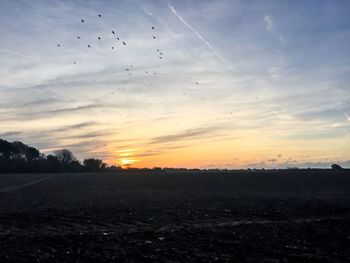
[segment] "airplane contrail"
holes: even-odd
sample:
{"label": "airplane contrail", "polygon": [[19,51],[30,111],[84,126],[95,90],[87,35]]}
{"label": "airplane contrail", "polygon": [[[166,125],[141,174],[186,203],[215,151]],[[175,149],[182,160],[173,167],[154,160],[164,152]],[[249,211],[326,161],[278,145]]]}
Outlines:
{"label": "airplane contrail", "polygon": [[221,56],[215,48],[198,33],[190,24],[189,25],[185,19],[184,19],[179,15],[174,7],[168,3],[168,6],[174,15],[188,28],[205,44],[207,45],[207,46],[223,63],[227,65],[230,70],[234,72],[235,71],[233,67],[225,58]]}
{"label": "airplane contrail", "polygon": [[11,50],[0,48],[0,52],[2,52],[15,55],[20,57],[35,61],[39,61],[38,59],[30,56],[28,56],[24,54],[16,52]]}

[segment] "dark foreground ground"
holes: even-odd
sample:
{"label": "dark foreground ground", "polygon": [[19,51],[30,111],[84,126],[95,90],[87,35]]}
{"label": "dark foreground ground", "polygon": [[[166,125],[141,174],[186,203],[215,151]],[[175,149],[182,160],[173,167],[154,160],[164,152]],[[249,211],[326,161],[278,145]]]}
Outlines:
{"label": "dark foreground ground", "polygon": [[0,175],[0,262],[23,262],[27,261],[48,262],[230,262],[350,262],[350,171],[270,171],[265,173],[252,172],[180,173],[98,174],[51,174]]}

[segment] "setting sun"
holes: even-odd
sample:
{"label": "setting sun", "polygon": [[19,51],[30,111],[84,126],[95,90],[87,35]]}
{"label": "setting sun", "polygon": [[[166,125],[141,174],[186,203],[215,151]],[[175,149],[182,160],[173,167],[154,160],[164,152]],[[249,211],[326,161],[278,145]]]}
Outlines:
{"label": "setting sun", "polygon": [[124,168],[129,167],[133,164],[137,162],[138,160],[133,159],[121,158],[117,160],[117,164],[118,164],[122,167]]}
{"label": "setting sun", "polygon": [[116,164],[124,168],[130,167],[130,166],[139,161],[139,160],[131,158],[135,155],[136,149],[123,149],[118,151],[117,150],[116,158],[117,156]]}

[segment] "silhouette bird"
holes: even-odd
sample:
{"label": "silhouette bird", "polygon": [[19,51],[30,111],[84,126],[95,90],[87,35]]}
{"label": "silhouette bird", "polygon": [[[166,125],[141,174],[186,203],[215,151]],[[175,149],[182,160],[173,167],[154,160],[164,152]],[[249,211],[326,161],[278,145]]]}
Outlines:
{"label": "silhouette bird", "polygon": [[159,52],[159,49],[157,49],[157,52]]}
{"label": "silhouette bird", "polygon": [[154,37],[153,35],[153,39],[156,39],[155,35]]}
{"label": "silhouette bird", "polygon": [[115,33],[112,29],[112,34],[116,34]]}
{"label": "silhouette bird", "polygon": [[56,45],[59,47],[62,45],[58,44]]}
{"label": "silhouette bird", "polygon": [[148,71],[145,71],[146,74],[148,74]]}
{"label": "silhouette bird", "polygon": [[112,45],[112,49],[114,49],[114,47]]}
{"label": "silhouette bird", "polygon": [[118,38],[117,36],[117,40],[120,40],[119,36]]}
{"label": "silhouette bird", "polygon": [[162,57],[159,57],[159,59],[162,59]]}
{"label": "silhouette bird", "polygon": [[89,46],[88,44],[88,48],[91,48],[90,44]]}
{"label": "silhouette bird", "polygon": [[76,62],[74,60],[74,64],[76,64]]}
{"label": "silhouette bird", "polygon": [[123,40],[123,44],[126,45],[126,44]]}
{"label": "silhouette bird", "polygon": [[101,40],[101,37],[98,37],[98,40]]}
{"label": "silhouette bird", "polygon": [[101,18],[101,14],[100,14],[97,16]]}
{"label": "silhouette bird", "polygon": [[85,22],[82,18],[81,21],[81,23],[84,23]]}
{"label": "silhouette bird", "polygon": [[154,26],[152,28],[154,31]]}
{"label": "silhouette bird", "polygon": [[160,51],[160,55],[163,55],[162,51],[161,53]]}
{"label": "silhouette bird", "polygon": [[200,83],[197,82],[194,84],[198,85]]}

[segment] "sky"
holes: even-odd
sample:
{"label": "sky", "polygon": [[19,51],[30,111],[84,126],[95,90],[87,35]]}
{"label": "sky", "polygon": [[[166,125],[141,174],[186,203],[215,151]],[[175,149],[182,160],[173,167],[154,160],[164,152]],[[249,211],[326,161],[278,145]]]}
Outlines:
{"label": "sky", "polygon": [[246,168],[327,167],[334,162],[350,168],[350,49],[350,1],[300,1],[206,0],[200,1],[180,0],[112,1],[66,0],[62,1],[26,0],[0,0],[0,138],[11,141],[18,140],[38,148],[47,155],[57,149],[68,148],[81,160],[90,157],[101,158],[110,165],[119,165],[126,167]]}

